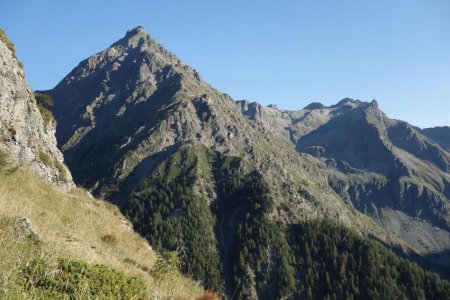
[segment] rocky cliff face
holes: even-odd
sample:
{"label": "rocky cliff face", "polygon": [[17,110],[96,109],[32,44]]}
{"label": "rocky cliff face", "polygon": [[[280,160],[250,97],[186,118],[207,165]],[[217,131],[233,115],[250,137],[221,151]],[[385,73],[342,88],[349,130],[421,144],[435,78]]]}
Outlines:
{"label": "rocky cliff face", "polygon": [[52,122],[45,124],[39,110],[32,90],[26,81],[24,73],[15,55],[13,47],[2,30],[0,42],[0,58],[1,62],[0,77],[0,119],[1,123],[0,132],[0,146],[17,164],[30,166],[35,172],[50,182],[62,188],[67,189],[73,186],[70,173],[63,163],[63,156],[56,146],[55,131],[55,124]]}

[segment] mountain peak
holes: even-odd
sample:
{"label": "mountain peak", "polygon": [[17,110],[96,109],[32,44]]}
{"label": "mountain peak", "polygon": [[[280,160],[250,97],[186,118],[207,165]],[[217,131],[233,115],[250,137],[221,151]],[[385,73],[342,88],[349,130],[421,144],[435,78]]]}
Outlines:
{"label": "mountain peak", "polygon": [[130,29],[126,32],[125,36],[112,45],[112,46],[121,45],[126,47],[127,48],[140,48],[144,45],[148,45],[143,47],[147,47],[151,44],[156,44],[156,40],[155,42],[150,35],[145,31],[144,27],[140,26],[137,26],[136,28]]}
{"label": "mountain peak", "polygon": [[326,107],[321,103],[319,102],[313,102],[311,103],[303,108],[303,109],[308,110],[322,109]]}
{"label": "mountain peak", "polygon": [[351,98],[345,98],[343,99],[336,104],[336,106],[340,106],[345,105],[357,103],[360,101],[356,100],[355,100]]}
{"label": "mountain peak", "polygon": [[148,35],[145,30],[143,26],[138,26],[132,29],[129,29],[126,34],[125,37],[131,37],[137,35]]}

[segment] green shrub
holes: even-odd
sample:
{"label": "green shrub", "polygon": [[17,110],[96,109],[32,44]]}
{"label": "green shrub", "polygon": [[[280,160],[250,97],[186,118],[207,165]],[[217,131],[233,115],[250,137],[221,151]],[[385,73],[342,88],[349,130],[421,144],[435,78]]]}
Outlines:
{"label": "green shrub", "polygon": [[138,278],[126,275],[123,273],[103,265],[90,265],[86,262],[74,260],[69,260],[65,258],[59,258],[54,266],[45,259],[41,258],[37,258],[22,269],[26,291],[37,290],[41,296],[53,299],[59,299],[68,297],[72,299],[84,298],[88,299],[92,298],[111,299],[142,299],[146,294],[146,289],[144,283]]}
{"label": "green shrub", "polygon": [[160,254],[156,262],[150,270],[150,274],[158,281],[159,281],[168,276],[174,276],[179,272],[179,268],[181,264],[181,260],[180,260],[176,251],[164,251],[160,253]]}
{"label": "green shrub", "polygon": [[111,245],[115,245],[117,243],[117,239],[114,235],[110,234],[108,234],[104,236],[103,235],[102,240],[103,242],[108,244]]}
{"label": "green shrub", "polygon": [[3,174],[10,174],[14,172],[17,168],[14,164],[10,158],[8,153],[0,149],[0,173]]}
{"label": "green shrub", "polygon": [[38,155],[40,160],[47,166],[53,168],[55,168],[58,172],[58,179],[62,181],[67,182],[68,180],[68,174],[66,169],[63,164],[58,161],[53,159],[50,155],[42,151],[40,151]]}
{"label": "green shrub", "polygon": [[16,54],[15,46],[14,45],[9,39],[4,31],[5,30],[0,29],[0,40],[4,43],[5,43],[8,49],[11,50],[12,53],[14,58],[18,61],[18,64],[21,69],[23,69],[23,63],[18,60]]}
{"label": "green shrub", "polygon": [[55,168],[58,170],[59,174],[59,179],[62,181],[67,182],[68,178],[67,177],[67,172],[65,167],[64,166],[64,165],[57,161],[55,161]]}
{"label": "green shrub", "polygon": [[49,95],[40,93],[36,93],[34,94],[37,104],[38,108],[43,119],[45,124],[50,124],[48,123],[54,122],[54,117],[50,109],[53,106],[54,102],[52,98]]}
{"label": "green shrub", "polygon": [[39,152],[39,157],[42,162],[47,166],[49,167],[53,167],[53,161],[50,155],[42,151]]}

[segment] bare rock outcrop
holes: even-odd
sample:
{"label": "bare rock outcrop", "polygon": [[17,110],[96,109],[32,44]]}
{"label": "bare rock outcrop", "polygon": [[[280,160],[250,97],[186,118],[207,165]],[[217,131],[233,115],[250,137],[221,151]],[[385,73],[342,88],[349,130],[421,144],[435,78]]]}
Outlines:
{"label": "bare rock outcrop", "polygon": [[63,156],[56,146],[55,129],[55,122],[50,122],[45,124],[38,108],[33,92],[26,80],[24,72],[15,55],[13,46],[7,39],[6,35],[2,32],[0,44],[0,149],[9,154],[9,156],[16,164],[23,165],[27,165],[40,176],[49,182],[64,189],[70,189],[73,185],[70,173],[63,162]]}

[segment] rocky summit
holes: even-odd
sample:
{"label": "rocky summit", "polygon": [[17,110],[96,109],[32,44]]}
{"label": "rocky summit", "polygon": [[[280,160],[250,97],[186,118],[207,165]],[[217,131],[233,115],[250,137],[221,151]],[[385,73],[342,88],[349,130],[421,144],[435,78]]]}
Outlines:
{"label": "rocky summit", "polygon": [[[427,274],[408,262],[395,257],[385,246],[444,275],[449,262],[450,154],[438,132],[421,130],[404,122],[392,120],[381,112],[376,101],[369,103],[347,98],[329,107],[314,102],[300,111],[286,111],[246,101],[236,101],[204,82],[197,71],[186,65],[150,37],[142,27],[137,27],[106,49],[81,62],[54,89],[44,92],[54,99],[52,110],[57,121],[56,138],[76,182],[119,205],[137,229],[158,250],[177,251],[182,259],[182,270],[209,288],[234,299],[285,299],[333,296],[338,298],[365,297],[385,298],[393,295],[411,297],[401,279],[406,274]],[[388,276],[382,275],[387,270],[374,265],[374,260],[401,270]],[[423,287],[415,292],[434,297],[430,289]],[[382,282],[375,278],[389,278]]]}

